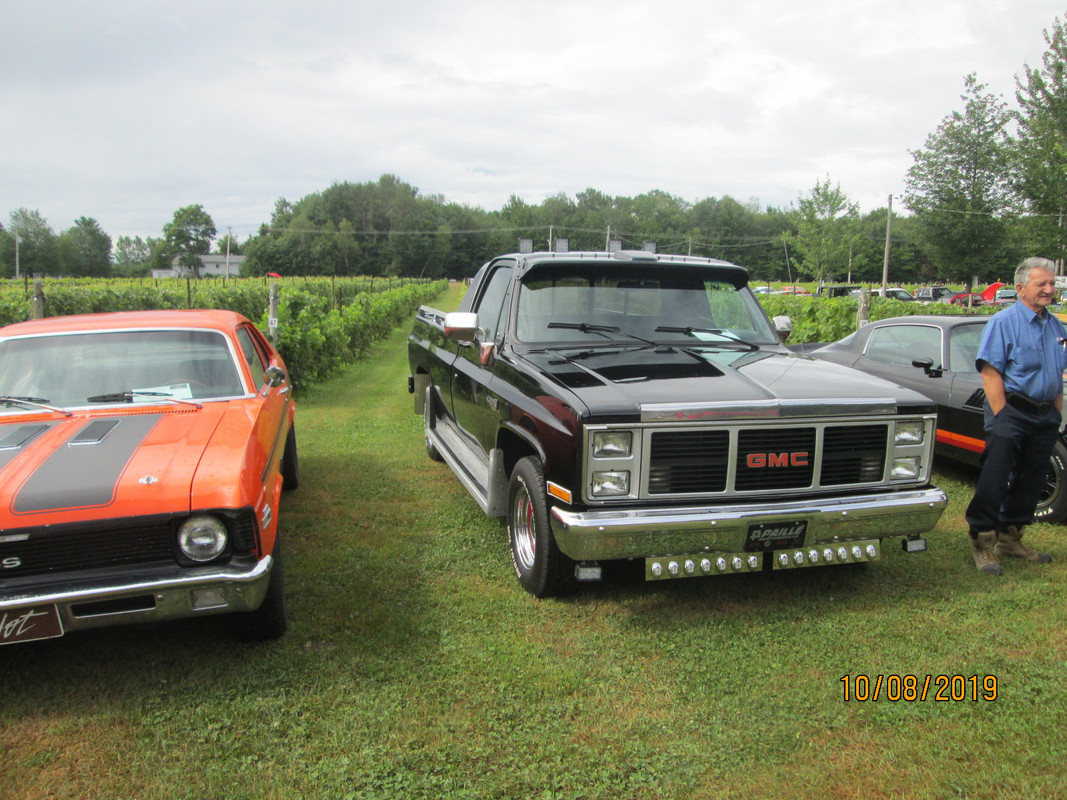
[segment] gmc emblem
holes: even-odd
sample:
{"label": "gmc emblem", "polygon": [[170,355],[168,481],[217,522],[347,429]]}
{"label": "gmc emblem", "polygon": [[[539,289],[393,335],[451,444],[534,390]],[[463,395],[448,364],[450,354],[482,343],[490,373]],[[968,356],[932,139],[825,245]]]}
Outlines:
{"label": "gmc emblem", "polygon": [[809,453],[805,451],[790,453],[751,453],[746,456],[746,466],[751,469],[806,466],[809,464]]}

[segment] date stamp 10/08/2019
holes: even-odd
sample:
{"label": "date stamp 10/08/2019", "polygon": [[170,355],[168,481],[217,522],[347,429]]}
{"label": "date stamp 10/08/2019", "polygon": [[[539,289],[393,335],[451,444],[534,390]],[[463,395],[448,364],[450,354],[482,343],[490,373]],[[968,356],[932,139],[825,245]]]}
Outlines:
{"label": "date stamp 10/08/2019", "polygon": [[843,701],[849,702],[887,701],[892,702],[922,702],[930,700],[935,702],[994,701],[998,699],[998,681],[995,675],[917,675],[901,674],[857,675],[845,674],[840,679],[843,689]]}

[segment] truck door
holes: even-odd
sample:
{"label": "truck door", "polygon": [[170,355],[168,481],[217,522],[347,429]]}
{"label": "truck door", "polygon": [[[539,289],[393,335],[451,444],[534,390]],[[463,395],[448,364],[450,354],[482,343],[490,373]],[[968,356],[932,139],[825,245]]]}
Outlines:
{"label": "truck door", "polygon": [[453,365],[452,380],[452,404],[454,418],[459,429],[473,441],[485,453],[494,443],[485,441],[488,419],[494,418],[494,411],[487,406],[487,385],[492,377],[492,369],[481,363],[481,343],[495,341],[498,332],[505,323],[503,311],[513,272],[513,263],[509,261],[493,267],[486,275],[471,310],[477,314],[479,328],[476,340],[468,346],[460,346],[458,355]]}

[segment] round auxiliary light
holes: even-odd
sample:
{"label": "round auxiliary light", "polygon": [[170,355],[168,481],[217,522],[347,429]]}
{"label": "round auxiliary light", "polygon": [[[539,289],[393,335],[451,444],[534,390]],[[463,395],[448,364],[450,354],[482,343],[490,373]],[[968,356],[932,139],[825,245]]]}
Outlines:
{"label": "round auxiliary light", "polygon": [[696,565],[692,559],[687,559],[684,563],[684,570],[687,575],[693,575],[695,571]]}
{"label": "round auxiliary light", "polygon": [[717,569],[720,573],[726,571],[728,566],[727,562],[725,558],[720,556],[716,560],[715,564]]}
{"label": "round auxiliary light", "polygon": [[759,557],[755,555],[748,555],[747,560],[749,569],[757,569],[759,565]]}
{"label": "round auxiliary light", "polygon": [[834,558],[834,551],[830,548],[826,548],[823,552],[823,559],[828,562],[833,562]]}
{"label": "round auxiliary light", "polygon": [[654,577],[658,577],[662,576],[663,570],[662,564],[659,562],[654,562],[651,566],[651,572]]}
{"label": "round auxiliary light", "polygon": [[809,550],[807,555],[809,561],[813,564],[817,564],[819,561],[819,554],[816,549]]}
{"label": "round auxiliary light", "polygon": [[860,546],[857,545],[852,547],[852,555],[855,560],[859,560],[863,557],[863,552]]}
{"label": "round auxiliary light", "polygon": [[838,548],[837,552],[837,556],[838,560],[843,561],[848,561],[848,552],[846,548],[842,546]]}
{"label": "round auxiliary light", "polygon": [[711,572],[712,567],[710,559],[706,558],[702,558],[700,562],[700,568],[702,573],[707,574]]}
{"label": "round auxiliary light", "polygon": [[744,566],[744,562],[740,556],[734,556],[731,561],[731,566],[734,571],[741,571]]}
{"label": "round auxiliary light", "polygon": [[868,544],[866,547],[866,553],[868,557],[874,559],[877,555],[877,550],[874,544]]}
{"label": "round auxiliary light", "polygon": [[671,576],[677,576],[680,570],[679,565],[676,561],[670,561],[668,564],[668,570]]}
{"label": "round auxiliary light", "polygon": [[796,551],[793,556],[793,560],[796,565],[800,566],[804,564],[804,554],[800,551]]}
{"label": "round auxiliary light", "polygon": [[789,567],[789,557],[788,553],[783,552],[778,554],[778,560],[781,567]]}

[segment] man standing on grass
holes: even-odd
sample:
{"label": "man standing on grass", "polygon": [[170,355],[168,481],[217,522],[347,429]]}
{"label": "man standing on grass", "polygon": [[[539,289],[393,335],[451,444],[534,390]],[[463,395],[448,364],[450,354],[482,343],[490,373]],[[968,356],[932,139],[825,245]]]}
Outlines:
{"label": "man standing on grass", "polygon": [[1031,522],[1049,469],[1049,460],[1060,428],[1063,399],[1063,371],[1067,368],[1066,331],[1060,320],[1046,310],[1055,297],[1055,264],[1044,258],[1027,258],[1014,273],[1018,301],[993,316],[984,329],[976,360],[985,392],[985,441],[981,472],[966,514],[975,562],[980,573],[1001,575],[1000,557],[1016,557],[1035,563],[1050,563],[1051,555],[1034,551],[1022,542],[1024,526]]}

